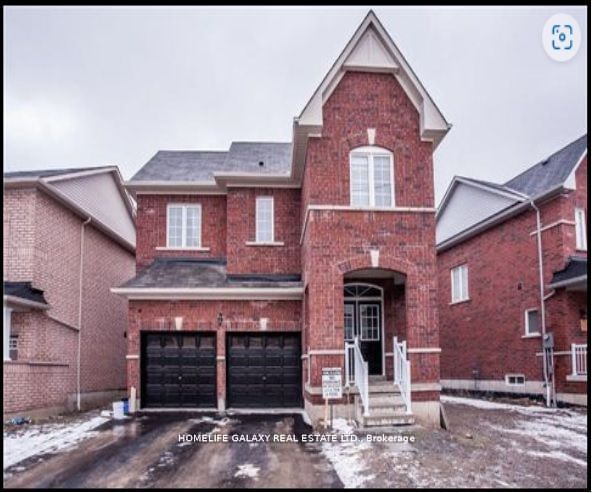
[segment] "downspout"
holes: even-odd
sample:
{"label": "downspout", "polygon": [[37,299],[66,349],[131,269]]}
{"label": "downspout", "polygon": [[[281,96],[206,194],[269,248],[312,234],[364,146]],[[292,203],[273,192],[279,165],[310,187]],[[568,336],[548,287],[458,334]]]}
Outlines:
{"label": "downspout", "polygon": [[538,258],[539,280],[540,309],[541,317],[541,334],[543,369],[543,373],[545,385],[546,399],[546,403],[547,407],[551,407],[551,396],[554,392],[549,383],[549,372],[545,348],[546,320],[544,284],[543,257],[541,227],[541,220],[540,209],[535,205],[534,200],[531,198],[529,199],[531,207],[536,211],[536,231]]}
{"label": "downspout", "polygon": [[81,342],[82,320],[82,305],[83,283],[84,248],[85,230],[85,226],[89,224],[92,218],[88,217],[81,225],[80,257],[79,272],[79,295],[78,318],[78,339],[77,362],[77,410],[81,411]]}

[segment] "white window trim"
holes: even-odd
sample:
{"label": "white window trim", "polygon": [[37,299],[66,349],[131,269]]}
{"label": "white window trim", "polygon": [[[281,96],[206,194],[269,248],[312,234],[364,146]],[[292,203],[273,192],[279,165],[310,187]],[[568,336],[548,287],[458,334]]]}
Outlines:
{"label": "white window trim", "polygon": [[10,354],[10,349],[11,323],[12,308],[8,307],[4,304],[3,307],[3,318],[4,316],[3,325],[3,339],[4,337],[3,346],[3,361],[11,361]]}
{"label": "white window trim", "polygon": [[529,332],[529,313],[534,311],[539,312],[539,308],[535,308],[529,308],[524,310],[524,338],[535,337],[540,337],[541,335],[540,331],[534,332]]}
{"label": "white window trim", "polygon": [[[256,199],[255,222],[255,242],[250,242],[255,245],[279,246],[279,242],[275,242],[275,230],[274,197],[269,195],[265,195],[261,196],[257,196]],[[259,203],[263,201],[267,201],[271,202],[271,241],[263,241],[259,239],[259,223],[258,219],[259,213]]]}
{"label": "white window trim", "polygon": [[[209,248],[202,247],[202,222],[203,220],[201,204],[197,203],[167,203],[166,224],[166,247],[157,247],[157,250],[174,250],[197,251],[209,251]],[[174,207],[182,209],[182,246],[171,246],[169,236],[169,229],[170,209]],[[186,233],[186,222],[187,208],[190,207],[197,208],[199,216],[198,238],[197,239],[198,243],[196,247],[190,247],[186,246],[187,242]]]}
{"label": "white window trim", "polygon": [[575,217],[576,239],[576,250],[587,251],[587,230],[586,217],[585,212],[583,208],[575,208]]}
{"label": "white window trim", "polygon": [[[363,146],[351,150],[349,156],[349,171],[350,193],[350,206],[362,209],[388,209],[396,207],[394,177],[394,161],[393,154],[390,150],[376,146]],[[388,155],[389,159],[391,194],[391,204],[388,206],[376,206],[375,201],[374,166],[374,155]],[[351,159],[356,155],[360,155],[368,158],[368,179],[369,205],[353,205],[353,183]]]}
{"label": "white window trim", "polygon": [[[451,305],[465,302],[470,301],[469,288],[468,263],[464,263],[455,266],[450,269],[451,287],[451,301],[449,304]],[[460,298],[455,300],[454,295],[454,289],[455,285],[454,280],[454,274],[455,270],[463,268],[464,272],[466,272],[466,276],[460,275],[460,284],[459,288],[460,294]],[[463,297],[463,292],[466,283],[466,295],[467,296]]]}
{"label": "white window trim", "polygon": [[[505,381],[506,385],[511,386],[521,386],[521,387],[525,386],[526,382],[526,378],[524,374],[506,374],[505,377]],[[511,378],[521,378],[523,379],[522,383],[512,383],[508,380]]]}

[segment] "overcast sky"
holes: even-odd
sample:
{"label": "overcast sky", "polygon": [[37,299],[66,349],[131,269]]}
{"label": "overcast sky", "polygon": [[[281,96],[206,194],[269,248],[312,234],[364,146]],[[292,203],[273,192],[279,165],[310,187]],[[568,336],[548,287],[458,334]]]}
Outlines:
{"label": "overcast sky", "polygon": [[[159,149],[227,149],[232,140],[291,141],[292,118],[298,114],[366,14],[367,8],[43,8],[4,8],[4,168],[8,170],[117,164],[127,180]],[[587,21],[585,8],[399,8],[375,7],[376,13],[453,128],[433,156],[438,200],[455,174],[502,182],[587,132]],[[582,29],[582,45],[576,57],[565,64],[550,60],[543,48],[540,35],[547,19],[558,11],[573,15]]]}

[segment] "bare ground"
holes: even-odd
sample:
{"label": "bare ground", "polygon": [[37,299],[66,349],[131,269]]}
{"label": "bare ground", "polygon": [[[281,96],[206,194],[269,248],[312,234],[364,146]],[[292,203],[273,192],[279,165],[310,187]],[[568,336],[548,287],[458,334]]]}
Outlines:
{"label": "bare ground", "polygon": [[[193,414],[152,414],[118,423],[112,421],[99,427],[94,435],[71,448],[57,453],[31,457],[4,470],[4,488],[269,488],[280,487],[321,489],[346,487],[395,488],[587,488],[587,415],[585,410],[570,409],[548,410],[540,407],[443,397],[451,426],[448,431],[417,426],[405,429],[383,430],[387,436],[403,435],[414,441],[406,443],[368,442],[366,432],[355,430],[358,442],[325,443],[179,443],[179,433],[242,434],[274,433],[299,435],[312,432],[299,415],[206,416]],[[352,431],[343,419],[335,423],[337,431]],[[18,432],[13,428],[4,430],[5,437]]]}

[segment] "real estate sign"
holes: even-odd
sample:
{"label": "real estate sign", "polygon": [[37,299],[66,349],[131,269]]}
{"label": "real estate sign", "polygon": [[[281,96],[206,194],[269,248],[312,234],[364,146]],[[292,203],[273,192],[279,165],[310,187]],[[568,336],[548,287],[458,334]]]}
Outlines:
{"label": "real estate sign", "polygon": [[323,399],[342,399],[342,368],[322,368],[322,393]]}

